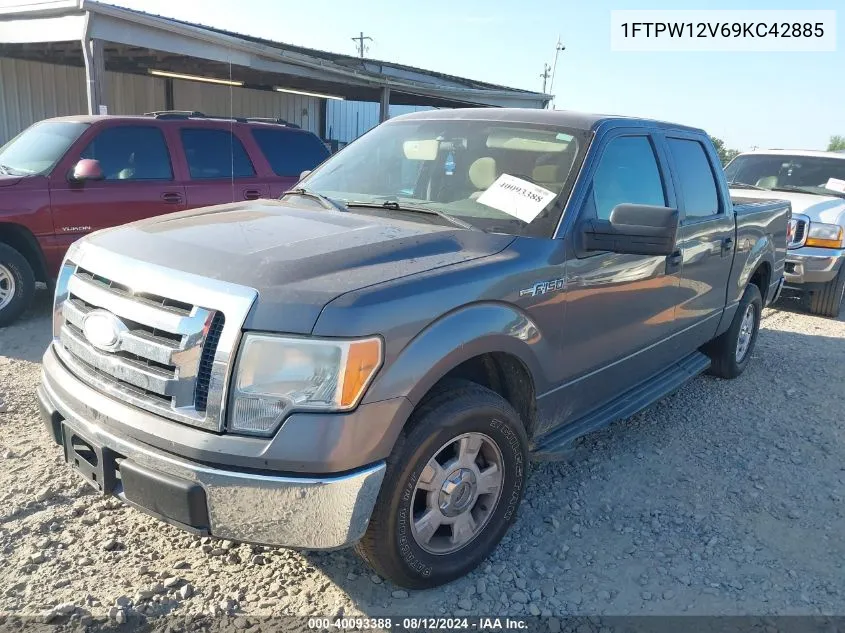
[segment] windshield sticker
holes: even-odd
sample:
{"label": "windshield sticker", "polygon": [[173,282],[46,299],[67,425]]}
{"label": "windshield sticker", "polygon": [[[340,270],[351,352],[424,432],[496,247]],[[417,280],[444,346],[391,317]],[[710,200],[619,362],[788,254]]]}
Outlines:
{"label": "windshield sticker", "polygon": [[530,182],[508,174],[503,174],[477,198],[477,202],[511,215],[527,223],[532,222],[556,195],[555,193]]}
{"label": "windshield sticker", "polygon": [[842,193],[845,193],[845,180],[838,179],[834,178],[830,178],[824,186],[824,188]]}

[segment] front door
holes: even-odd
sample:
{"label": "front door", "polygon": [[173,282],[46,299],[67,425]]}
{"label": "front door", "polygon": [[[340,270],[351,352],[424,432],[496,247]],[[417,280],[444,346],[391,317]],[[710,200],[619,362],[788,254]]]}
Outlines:
{"label": "front door", "polygon": [[[175,182],[169,150],[162,131],[157,126],[138,124],[105,127],[95,132],[92,139],[81,139],[81,149],[72,149],[61,169],[55,169],[50,182],[50,194],[54,227],[57,237],[69,243],[89,232],[142,219],[185,209],[185,189]],[[83,158],[96,159],[100,164],[104,178],[98,181],[70,182],[67,175],[74,164]]]}
{"label": "front door", "polygon": [[[552,395],[559,413],[557,424],[577,418],[662,369],[675,358],[671,337],[676,328],[674,315],[678,299],[679,274],[667,268],[667,257],[630,255],[607,252],[576,255],[573,248],[566,265],[567,293],[566,317],[560,354],[566,368],[567,382]],[[661,176],[664,171],[652,138],[643,131],[629,132],[621,131],[605,142],[580,218],[596,217],[607,220],[613,208],[622,202],[674,207],[675,202],[673,188]]]}
{"label": "front door", "polygon": [[720,169],[715,155],[711,155],[697,137],[674,134],[665,138],[667,153],[678,191],[680,218],[677,244],[682,257],[680,286],[681,300],[674,315],[679,329],[678,343],[681,353],[691,352],[714,337],[726,302],[726,294],[735,248],[735,217],[726,211],[727,201],[722,198],[716,183],[715,169]]}

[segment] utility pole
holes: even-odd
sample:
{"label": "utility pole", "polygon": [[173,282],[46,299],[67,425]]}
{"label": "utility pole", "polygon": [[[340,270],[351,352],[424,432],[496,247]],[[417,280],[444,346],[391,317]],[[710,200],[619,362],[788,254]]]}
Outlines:
{"label": "utility pole", "polygon": [[[554,63],[553,62],[549,91],[554,95],[554,84],[555,80],[556,68],[558,63],[558,59],[560,52],[565,50],[565,46],[563,45],[559,35],[558,40],[556,45]],[[551,104],[551,109],[554,109],[554,96],[553,98]]]}
{"label": "utility pole", "polygon": [[543,78],[543,88],[542,90],[545,95],[546,92],[546,84],[548,79],[551,75],[551,67],[546,63],[544,63],[544,72],[539,76]]}
{"label": "utility pole", "polygon": [[366,51],[365,41],[373,41],[373,38],[368,36],[364,36],[363,32],[360,32],[359,36],[351,38],[355,43],[359,53],[359,57],[363,58]]}

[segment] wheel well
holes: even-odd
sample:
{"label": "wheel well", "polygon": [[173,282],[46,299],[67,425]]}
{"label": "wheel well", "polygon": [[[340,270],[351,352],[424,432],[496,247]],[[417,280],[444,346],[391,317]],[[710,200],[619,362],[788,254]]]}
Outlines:
{"label": "wheel well", "polygon": [[536,418],[536,405],[534,384],[530,373],[525,365],[517,357],[507,353],[494,352],[477,356],[465,361],[451,370],[427,392],[432,393],[446,382],[456,379],[468,380],[490,389],[501,396],[513,406],[525,426],[529,437],[532,435]]}
{"label": "wheel well", "polygon": [[765,262],[760,264],[750,278],[749,283],[756,285],[760,292],[764,307],[766,304],[766,300],[770,285],[771,275],[771,271],[769,263]]}
{"label": "wheel well", "polygon": [[32,268],[37,281],[48,282],[46,267],[40,248],[37,241],[32,233],[24,227],[16,224],[6,223],[0,223],[0,243],[4,243],[13,248],[26,258]]}

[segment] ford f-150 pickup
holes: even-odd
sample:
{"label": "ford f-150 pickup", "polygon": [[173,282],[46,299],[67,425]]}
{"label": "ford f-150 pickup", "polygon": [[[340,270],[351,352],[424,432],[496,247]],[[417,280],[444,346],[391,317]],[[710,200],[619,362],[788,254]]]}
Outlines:
{"label": "ford f-150 pickup", "polygon": [[727,379],[740,375],[751,360],[763,307],[777,297],[782,284],[790,205],[782,201],[732,201],[715,150],[702,130],[646,120],[538,110],[468,109],[419,113],[394,119],[371,131],[317,168],[277,201],[253,201],[181,212],[95,233],[73,244],[62,265],[56,287],[53,341],[44,355],[39,398],[46,425],[70,465],[99,490],[191,532],[241,541],[305,549],[330,549],[353,545],[378,573],[405,587],[430,587],[471,571],[493,550],[517,516],[531,458],[552,459],[567,454],[574,439],[648,406],[705,370]]}

